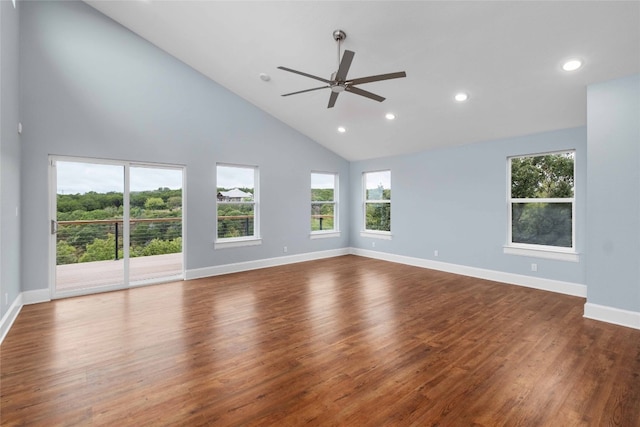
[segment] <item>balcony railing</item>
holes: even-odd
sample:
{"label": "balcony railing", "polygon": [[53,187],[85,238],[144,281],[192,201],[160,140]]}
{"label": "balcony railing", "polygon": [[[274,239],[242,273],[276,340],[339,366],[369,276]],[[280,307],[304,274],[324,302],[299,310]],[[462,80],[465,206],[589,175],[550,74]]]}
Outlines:
{"label": "balcony railing", "polygon": [[217,216],[218,223],[217,232],[219,238],[253,236],[254,215],[229,215],[225,216]]}
{"label": "balcony railing", "polygon": [[[109,233],[114,235],[113,254],[113,260],[119,260],[119,248],[122,243],[122,239],[123,219],[105,219],[103,220],[83,220],[57,221],[57,231],[58,241],[64,240],[72,246],[81,251],[89,244],[93,243],[97,239],[108,237]],[[154,239],[167,240],[182,236],[182,230],[174,230],[171,237],[167,237],[167,231],[170,226],[162,227],[159,231],[153,228],[156,224],[171,223],[180,223],[183,219],[179,217],[172,217],[168,218],[133,218],[129,220],[130,226],[130,240],[132,245],[144,246]],[[142,230],[136,234],[136,226],[140,225],[148,225],[149,230]],[[73,230],[73,227],[81,227],[83,226],[88,227],[83,230]]]}
{"label": "balcony railing", "polygon": [[318,220],[319,224],[319,231],[323,231],[323,223],[325,219],[331,219],[332,221],[330,230],[334,229],[333,222],[334,215],[333,217],[333,215],[323,214],[325,215],[317,214],[312,214],[311,216],[312,220]]}

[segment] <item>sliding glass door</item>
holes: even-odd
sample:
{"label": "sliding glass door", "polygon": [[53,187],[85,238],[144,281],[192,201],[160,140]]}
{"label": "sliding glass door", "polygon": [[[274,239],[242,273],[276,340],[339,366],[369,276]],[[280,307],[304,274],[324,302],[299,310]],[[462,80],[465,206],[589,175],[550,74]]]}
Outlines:
{"label": "sliding glass door", "polygon": [[138,285],[181,279],[183,275],[182,229],[183,225],[183,169],[179,167],[134,164],[127,162],[118,162],[52,157],[50,162],[51,172],[51,245],[52,297],[63,297],[125,288]]}
{"label": "sliding glass door", "polygon": [[129,279],[130,284],[141,284],[169,277],[181,276],[183,271],[182,242],[182,170],[147,166],[130,166],[130,190],[129,195],[130,203],[129,234],[130,238]]}

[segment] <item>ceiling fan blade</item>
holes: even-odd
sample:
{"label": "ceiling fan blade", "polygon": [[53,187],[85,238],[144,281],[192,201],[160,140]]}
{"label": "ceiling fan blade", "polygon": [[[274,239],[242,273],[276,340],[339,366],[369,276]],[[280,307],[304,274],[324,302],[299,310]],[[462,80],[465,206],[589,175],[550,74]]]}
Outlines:
{"label": "ceiling fan blade", "polygon": [[352,62],[353,58],[355,54],[353,51],[345,50],[337,72],[335,78],[336,81],[341,82],[345,82],[347,74]]}
{"label": "ceiling fan blade", "polygon": [[276,68],[286,71],[297,74],[317,80],[321,81],[330,85],[331,81],[323,78],[306,73],[288,68],[286,67],[280,66]]}
{"label": "ceiling fan blade", "polygon": [[359,95],[381,102],[385,100],[386,98],[380,96],[353,86],[346,86],[345,90],[353,93]]}
{"label": "ceiling fan blade", "polygon": [[338,92],[331,92],[330,98],[329,100],[328,107],[326,108],[330,108],[334,107],[335,104],[339,94]]}
{"label": "ceiling fan blade", "polygon": [[357,78],[347,82],[352,85],[367,83],[384,80],[399,78],[406,77],[406,72],[402,71],[403,72],[398,72],[378,75],[365,77],[361,78]]}
{"label": "ceiling fan blade", "polygon": [[323,87],[319,87],[303,90],[294,92],[281,95],[282,96],[288,96],[303,93],[317,90],[322,89],[328,88],[331,86],[321,86]]}

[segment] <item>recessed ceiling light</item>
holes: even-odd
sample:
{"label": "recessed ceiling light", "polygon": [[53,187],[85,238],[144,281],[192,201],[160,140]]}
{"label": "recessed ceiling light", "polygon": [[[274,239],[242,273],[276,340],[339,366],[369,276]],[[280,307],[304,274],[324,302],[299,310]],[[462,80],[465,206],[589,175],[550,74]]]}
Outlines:
{"label": "recessed ceiling light", "polygon": [[260,79],[266,82],[270,81],[270,76],[268,74],[264,73],[260,73],[259,75]]}
{"label": "recessed ceiling light", "polygon": [[458,102],[462,102],[467,101],[469,97],[467,93],[462,92],[458,92],[454,97],[454,99]]}
{"label": "recessed ceiling light", "polygon": [[582,65],[582,61],[578,59],[572,59],[567,61],[563,64],[562,69],[565,71],[574,71],[579,69]]}
{"label": "recessed ceiling light", "polygon": [[339,126],[337,129],[337,131],[341,133],[345,133],[346,132],[346,128],[342,126]]}
{"label": "recessed ceiling light", "polygon": [[385,117],[388,120],[394,120],[396,117],[397,116],[393,113],[390,112],[386,114]]}

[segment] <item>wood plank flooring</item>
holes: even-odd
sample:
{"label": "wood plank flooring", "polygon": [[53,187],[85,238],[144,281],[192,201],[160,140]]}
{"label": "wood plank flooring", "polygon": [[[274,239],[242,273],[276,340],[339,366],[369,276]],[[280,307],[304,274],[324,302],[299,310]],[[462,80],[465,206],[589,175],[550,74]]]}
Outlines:
{"label": "wood plank flooring", "polygon": [[0,425],[189,426],[302,426],[640,426],[640,331],[582,318],[584,299],[354,256],[346,256],[261,270],[56,301],[24,307],[0,349]]}

